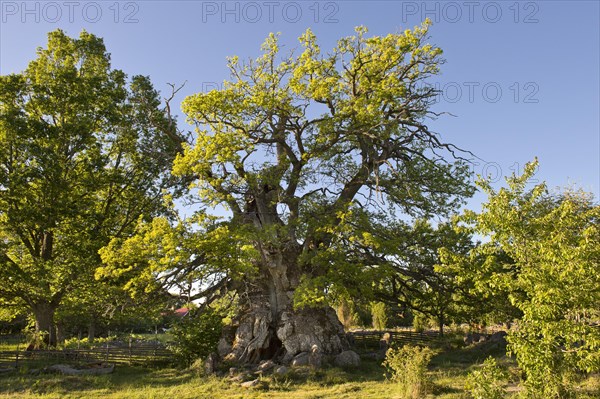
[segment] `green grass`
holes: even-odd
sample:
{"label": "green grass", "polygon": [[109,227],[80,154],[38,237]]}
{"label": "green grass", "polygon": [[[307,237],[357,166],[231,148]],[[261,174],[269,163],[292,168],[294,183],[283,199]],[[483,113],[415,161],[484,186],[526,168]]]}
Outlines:
{"label": "green grass", "polygon": [[[87,399],[104,398],[115,399],[120,398],[143,399],[152,398],[163,399],[196,398],[224,399],[249,398],[320,399],[330,398],[341,399],[386,399],[401,398],[401,390],[396,384],[386,381],[383,375],[384,371],[378,361],[364,359],[360,369],[346,370],[331,367],[314,371],[308,368],[293,369],[284,377],[264,376],[259,387],[246,389],[226,378],[199,376],[195,370],[163,369],[152,369],[124,366],[118,366],[113,374],[98,376],[67,376],[46,374],[32,375],[26,370],[0,376],[0,398],[22,399],[29,398],[83,398]],[[486,346],[447,350],[439,353],[433,358],[428,374],[433,383],[428,398],[465,399],[464,384],[468,373],[490,354],[511,371],[513,383],[510,387],[514,394],[518,375],[514,361],[506,357],[502,349]],[[596,377],[587,380],[583,385],[581,398],[593,398],[600,387],[600,378]]]}

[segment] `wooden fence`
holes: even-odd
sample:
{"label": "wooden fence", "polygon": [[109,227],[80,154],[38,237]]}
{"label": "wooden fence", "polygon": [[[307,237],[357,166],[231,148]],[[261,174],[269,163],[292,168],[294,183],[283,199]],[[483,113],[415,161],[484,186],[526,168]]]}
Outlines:
{"label": "wooden fence", "polygon": [[414,345],[430,343],[438,338],[438,333],[431,331],[418,332],[410,331],[355,331],[348,333],[350,339],[355,350],[376,350],[383,347],[382,342],[381,342],[385,334],[389,334],[391,344],[395,345],[414,344]]}
{"label": "wooden fence", "polygon": [[[101,361],[120,364],[133,364],[154,365],[174,363],[174,354],[163,346],[152,343],[133,343],[118,345],[108,343],[98,347],[83,349],[45,350],[35,350],[31,351],[19,350],[0,350],[0,368],[25,366],[32,367],[39,367],[50,363],[82,361]],[[359,351],[371,351],[381,349],[383,345],[381,341],[385,334],[389,334],[390,341],[393,345],[414,344],[427,344],[438,338],[437,333],[432,331],[416,332],[408,331],[356,331],[348,333],[353,349]]]}
{"label": "wooden fence", "polygon": [[126,364],[141,364],[148,365],[173,363],[174,357],[171,351],[163,347],[155,345],[149,345],[111,346],[110,344],[102,347],[98,347],[86,349],[44,350],[22,351],[0,351],[0,367],[19,367],[25,365],[32,367],[54,362],[95,361],[103,361],[111,363]]}

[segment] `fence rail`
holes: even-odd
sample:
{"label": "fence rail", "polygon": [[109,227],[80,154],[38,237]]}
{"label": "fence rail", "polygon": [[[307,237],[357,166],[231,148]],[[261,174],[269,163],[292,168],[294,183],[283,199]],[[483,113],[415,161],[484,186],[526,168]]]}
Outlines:
{"label": "fence rail", "polygon": [[[54,350],[35,350],[31,351],[21,350],[3,350],[0,346],[0,368],[11,367],[16,367],[24,365],[31,366],[36,366],[58,361],[102,361],[120,364],[165,364],[173,362],[174,356],[172,352],[164,347],[156,344],[134,344],[117,346],[109,344],[105,346],[90,348]],[[347,333],[354,349],[367,351],[381,349],[383,340],[388,333],[389,343],[396,344],[425,344],[435,340],[438,336],[436,332],[430,331],[419,332],[409,331],[354,331]]]}
{"label": "fence rail", "polygon": [[380,349],[383,345],[382,340],[384,340],[386,334],[389,334],[389,343],[398,344],[425,344],[433,341],[438,338],[438,333],[431,331],[416,332],[412,331],[356,331],[348,333],[348,334],[354,342],[353,343],[354,348],[365,350]]}
{"label": "fence rail", "polygon": [[107,346],[86,349],[46,350],[20,351],[0,351],[0,367],[17,367],[25,364],[30,365],[34,365],[46,363],[52,361],[103,361],[113,363],[142,364],[150,364],[169,363],[173,361],[173,352],[163,347],[149,346],[115,347]]}

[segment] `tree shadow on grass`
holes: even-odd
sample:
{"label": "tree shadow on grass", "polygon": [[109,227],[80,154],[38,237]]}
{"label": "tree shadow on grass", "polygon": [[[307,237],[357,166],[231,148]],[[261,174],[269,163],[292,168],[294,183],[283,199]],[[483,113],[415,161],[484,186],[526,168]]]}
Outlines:
{"label": "tree shadow on grass", "polygon": [[8,394],[22,392],[30,392],[34,394],[46,394],[53,393],[62,394],[98,390],[117,391],[147,386],[154,386],[169,387],[186,383],[195,377],[193,373],[185,370],[167,369],[150,369],[141,367],[125,366],[116,366],[113,373],[104,375],[80,375],[42,374],[34,375],[27,369],[21,369],[13,372],[0,375],[0,394]]}
{"label": "tree shadow on grass", "polygon": [[485,342],[472,345],[462,348],[454,349],[442,352],[436,355],[432,358],[431,365],[432,369],[453,370],[457,371],[470,368],[472,365],[481,363],[490,356],[497,358],[501,358],[506,357],[506,345],[501,343],[496,343]]}

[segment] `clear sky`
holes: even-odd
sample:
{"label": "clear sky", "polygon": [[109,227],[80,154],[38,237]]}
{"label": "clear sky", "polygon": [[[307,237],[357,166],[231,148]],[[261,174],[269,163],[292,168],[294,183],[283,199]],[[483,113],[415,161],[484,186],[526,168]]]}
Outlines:
{"label": "clear sky", "polygon": [[[431,42],[443,48],[447,62],[442,68],[442,75],[431,82],[444,91],[435,109],[452,113],[429,124],[446,140],[473,152],[480,158],[473,167],[476,173],[495,175],[499,181],[537,156],[540,161],[539,179],[547,181],[550,187],[574,184],[600,197],[600,1],[246,1],[53,1],[26,2],[1,0],[0,5],[0,73],[5,74],[22,71],[35,56],[36,47],[45,45],[47,32],[59,28],[74,36],[84,29],[104,38],[114,66],[130,74],[150,75],[158,89],[168,92],[167,82],[187,83],[177,101],[190,94],[214,88],[227,76],[224,57],[235,54],[243,58],[258,56],[260,45],[269,32],[281,32],[282,42],[289,49],[297,46],[297,38],[308,26],[316,33],[323,50],[333,47],[338,38],[353,34],[354,26],[365,25],[371,34],[381,35],[413,27],[426,17],[432,18]],[[476,196],[469,205],[476,208],[483,196]]]}

